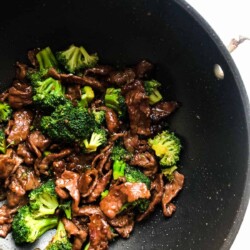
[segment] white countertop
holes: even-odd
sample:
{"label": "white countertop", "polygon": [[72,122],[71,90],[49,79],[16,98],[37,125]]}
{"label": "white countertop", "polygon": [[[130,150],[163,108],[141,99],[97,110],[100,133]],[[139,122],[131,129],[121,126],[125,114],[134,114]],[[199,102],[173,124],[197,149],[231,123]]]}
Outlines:
{"label": "white countertop", "polygon": [[[249,1],[245,0],[186,0],[192,7],[198,11],[214,30],[220,38],[227,47],[232,38],[239,39],[239,36],[245,36],[250,38],[250,20]],[[250,100],[250,41],[245,41],[235,50],[231,54],[241,75],[243,81]],[[250,250],[250,204],[249,204],[239,231],[235,240],[232,245],[231,250]]]}

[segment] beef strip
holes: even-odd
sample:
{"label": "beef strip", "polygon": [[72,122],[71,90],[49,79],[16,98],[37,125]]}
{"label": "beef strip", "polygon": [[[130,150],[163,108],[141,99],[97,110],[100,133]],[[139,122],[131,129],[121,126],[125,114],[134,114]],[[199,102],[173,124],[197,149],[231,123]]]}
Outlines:
{"label": "beef strip", "polygon": [[78,76],[71,74],[61,74],[57,72],[54,68],[50,68],[48,72],[49,75],[54,78],[61,81],[62,83],[69,84],[78,84],[82,86],[89,86],[97,90],[102,92],[106,90],[105,89],[102,83],[101,84],[98,80],[93,77],[87,76]]}
{"label": "beef strip", "polygon": [[71,154],[72,150],[72,149],[67,148],[62,150],[58,153],[51,153],[46,156],[42,159],[37,158],[35,162],[35,166],[36,174],[38,175],[40,174],[49,175],[49,173],[48,171],[50,166],[53,162],[54,161],[62,159]]}
{"label": "beef strip", "polygon": [[124,137],[123,140],[125,148],[131,153],[135,153],[138,152],[142,153],[146,151],[150,148],[147,142],[147,140],[139,139],[139,136],[136,134],[132,134],[131,131],[127,131],[129,132],[126,132]]}
{"label": "beef strip", "polygon": [[13,120],[11,128],[10,126],[10,131],[6,131],[8,136],[7,139],[7,143],[12,145],[16,145],[26,140],[28,136],[30,130],[30,126],[33,119],[33,113],[29,110],[22,109],[22,110],[15,111],[13,115]]}
{"label": "beef strip", "polygon": [[113,239],[113,235],[110,227],[106,220],[101,216],[97,214],[90,216],[90,222],[88,223],[89,231],[89,236],[90,244],[88,250],[107,250],[109,241]]}
{"label": "beef strip", "polygon": [[99,206],[97,205],[93,205],[93,204],[91,205],[85,205],[79,208],[80,209],[76,212],[78,213],[74,213],[74,216],[88,216],[88,217],[96,214],[100,215],[104,217],[104,215]]}
{"label": "beef strip", "polygon": [[179,107],[179,103],[178,103],[175,101],[162,102],[164,101],[158,103],[151,108],[151,113],[150,117],[153,123],[154,122],[158,122],[167,117],[171,114]]}
{"label": "beef strip", "polygon": [[113,185],[109,190],[109,192],[107,196],[102,199],[100,203],[100,207],[102,211],[108,218],[112,219],[120,212],[123,205],[128,202],[132,202],[137,200],[141,198],[149,199],[150,197],[150,193],[145,184],[143,183],[132,183],[126,182],[119,185]]}
{"label": "beef strip", "polygon": [[174,199],[173,198],[177,196],[177,195],[183,187],[184,181],[184,175],[179,173],[178,171],[175,171],[173,175],[173,180],[169,183],[167,183],[164,187],[164,191],[162,199],[162,204],[163,212],[164,216],[169,217],[170,217],[175,210],[176,209],[174,204],[170,202]]}
{"label": "beef strip", "polygon": [[72,208],[73,212],[78,212],[79,208],[78,206],[80,201],[80,193],[78,188],[79,174],[76,173],[71,171],[65,170],[62,174],[60,178],[58,178],[55,182],[56,185],[55,190],[58,195],[63,199],[66,199],[70,197],[73,199]]}
{"label": "beef strip", "polygon": [[79,192],[80,190],[81,197],[85,198],[86,197],[90,195],[93,191],[97,184],[98,180],[98,171],[95,169],[88,169],[82,174],[81,175],[79,179],[78,186]]}
{"label": "beef strip", "polygon": [[26,192],[32,190],[37,187],[41,184],[41,181],[39,177],[35,175],[34,171],[25,166],[19,166],[15,173],[11,175],[8,186],[7,199],[8,204],[10,207],[14,207],[18,205],[25,197]]}
{"label": "beef strip", "polygon": [[84,73],[85,76],[90,75],[103,76],[107,76],[114,70],[112,66],[108,65],[98,65],[95,67],[86,69]]}
{"label": "beef strip", "polygon": [[99,178],[94,189],[93,190],[87,198],[87,201],[85,202],[90,203],[96,201],[97,199],[105,189],[109,182],[110,182],[112,175],[112,170],[109,170],[105,175]]}
{"label": "beef strip", "polygon": [[0,102],[5,102],[7,99],[9,94],[8,90],[10,89],[8,89],[4,90],[4,91],[0,93]]}
{"label": "beef strip", "polygon": [[137,78],[148,78],[152,71],[154,67],[154,65],[146,60],[143,60],[136,64],[136,66],[134,68],[135,73]]}
{"label": "beef strip", "polygon": [[88,233],[86,228],[81,227],[78,223],[73,223],[75,222],[74,219],[72,221],[65,218],[63,218],[62,221],[63,223],[68,236],[70,239],[73,235],[73,243],[72,250],[81,250],[83,246],[83,243],[86,241]]}
{"label": "beef strip", "polygon": [[130,83],[134,81],[136,76],[134,70],[131,68],[126,68],[126,69],[119,71],[114,71],[110,72],[108,79],[107,77],[107,82],[109,82],[118,86],[119,87],[120,87],[128,83]]}
{"label": "beef strip", "polygon": [[19,207],[12,208],[10,208],[6,205],[2,205],[0,208],[0,237],[1,237],[5,238],[11,230],[11,224],[13,220],[13,218],[18,208]]}
{"label": "beef strip", "polygon": [[154,180],[151,184],[151,190],[150,188],[151,196],[151,200],[149,206],[145,212],[137,216],[136,220],[138,221],[142,221],[143,220],[147,217],[154,211],[156,206],[161,202],[163,194],[164,184],[163,179],[163,175],[161,174],[157,174]]}
{"label": "beef strip", "polygon": [[19,109],[24,107],[25,106],[32,104],[33,100],[32,99],[32,88],[30,85],[16,81],[12,85],[9,89],[8,94],[9,92],[8,99],[8,103],[12,108]]}
{"label": "beef strip", "polygon": [[28,68],[28,66],[26,64],[22,63],[21,63],[17,61],[16,64],[16,79],[21,82],[24,82],[25,80]]}
{"label": "beef strip", "polygon": [[81,97],[81,85],[77,84],[72,84],[66,87],[66,91],[65,96],[74,103],[74,101],[79,100]]}
{"label": "beef strip", "polygon": [[18,156],[17,155],[13,149],[7,149],[6,154],[0,154],[0,179],[5,179],[9,177],[12,173],[14,173],[19,166],[23,161],[23,159]]}
{"label": "beef strip", "polygon": [[158,164],[156,159],[154,155],[148,152],[143,152],[145,153],[138,153],[134,154],[134,155],[130,162],[130,165],[134,166],[138,166],[142,168],[145,175],[151,177],[155,174],[157,173],[158,169]]}
{"label": "beef strip", "polygon": [[39,64],[37,60],[36,55],[40,50],[39,48],[34,48],[36,49],[29,50],[27,54],[27,56],[30,62],[33,67],[38,68],[39,66]]}
{"label": "beef strip", "polygon": [[148,96],[146,95],[142,82],[138,80],[136,80],[135,83],[130,84],[136,86],[127,92],[125,96],[125,100],[128,110],[129,117],[130,123],[130,127],[132,134],[146,135],[147,136],[151,134],[150,128],[151,124],[150,115],[150,109]]}
{"label": "beef strip", "polygon": [[97,109],[99,110],[104,110],[105,112],[105,117],[107,128],[110,133],[114,133],[118,132],[118,131],[120,127],[120,122],[118,118],[117,113],[112,109],[105,106],[102,106]]}
{"label": "beef strip", "polygon": [[23,143],[18,144],[17,153],[17,155],[21,157],[24,161],[26,165],[33,165],[35,161],[35,157],[33,155],[30,151],[29,147],[27,146],[25,142]]}
{"label": "beef strip", "polygon": [[133,231],[135,223],[134,218],[135,216],[133,212],[129,212],[125,214],[118,214],[115,218],[111,219],[108,219],[108,223],[116,230],[121,237],[125,238],[129,238],[131,232]]}
{"label": "beef strip", "polygon": [[37,130],[35,130],[30,133],[28,137],[27,142],[31,150],[36,154],[38,158],[42,157],[42,152],[44,152],[46,148],[48,148],[51,142],[51,140],[43,135],[41,131]]}

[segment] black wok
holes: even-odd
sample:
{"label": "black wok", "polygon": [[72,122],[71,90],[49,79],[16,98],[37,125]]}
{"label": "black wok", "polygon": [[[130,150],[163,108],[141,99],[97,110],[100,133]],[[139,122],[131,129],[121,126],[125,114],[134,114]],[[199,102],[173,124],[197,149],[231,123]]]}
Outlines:
{"label": "black wok", "polygon": [[[142,59],[148,59],[156,65],[156,78],[165,85],[165,97],[180,101],[182,106],[169,120],[170,125],[182,139],[184,148],[181,159],[180,170],[185,176],[185,187],[176,199],[177,211],[170,219],[164,218],[160,209],[144,222],[136,226],[129,240],[118,240],[110,245],[110,249],[185,249],[216,249],[229,249],[237,233],[245,213],[249,198],[249,102],[240,75],[230,55],[221,41],[204,19],[184,1],[176,0],[155,1],[139,0],[120,1],[116,0],[42,1],[10,1],[5,1],[5,7],[1,7],[0,24],[0,72],[1,90],[5,89],[11,82],[14,72],[14,62],[26,60],[26,51],[31,48],[49,46],[55,49],[64,48],[72,43],[82,44],[92,52],[98,52],[101,62],[122,65],[134,64]],[[0,249],[33,249],[37,247],[43,249],[52,234],[48,232],[34,245],[16,248],[10,235],[5,239],[0,239]],[[215,76],[213,70],[215,64],[219,64],[224,71],[225,79],[218,80]]]}

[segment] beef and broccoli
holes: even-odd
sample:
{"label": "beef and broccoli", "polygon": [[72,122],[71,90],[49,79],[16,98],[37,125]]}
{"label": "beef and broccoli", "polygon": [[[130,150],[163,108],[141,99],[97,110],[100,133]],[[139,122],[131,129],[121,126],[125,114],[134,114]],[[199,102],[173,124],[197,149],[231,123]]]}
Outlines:
{"label": "beef and broccoli", "polygon": [[0,93],[0,197],[3,204],[0,208],[0,236],[4,238],[10,233],[17,245],[36,242],[47,230],[56,229],[55,234],[47,245],[46,250],[96,250],[107,249],[112,242],[120,237],[129,239],[135,224],[149,217],[158,206],[162,206],[162,212],[165,217],[170,217],[176,210],[174,199],[183,187],[184,175],[179,172],[180,156],[183,147],[180,138],[169,126],[167,120],[180,106],[176,100],[165,100],[161,90],[161,83],[153,78],[154,65],[146,60],[142,60],[131,66],[121,67],[101,63],[97,53],[89,53],[84,47],[73,44],[63,50],[53,51],[50,47],[30,49],[27,53],[27,62],[16,61],[12,85]]}

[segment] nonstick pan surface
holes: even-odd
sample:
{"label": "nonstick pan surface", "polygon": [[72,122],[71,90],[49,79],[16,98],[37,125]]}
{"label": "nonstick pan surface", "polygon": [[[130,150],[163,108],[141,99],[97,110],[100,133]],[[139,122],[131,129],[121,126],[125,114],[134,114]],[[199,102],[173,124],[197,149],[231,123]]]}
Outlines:
{"label": "nonstick pan surface", "polygon": [[[72,43],[81,44],[98,53],[103,63],[122,65],[134,64],[142,59],[148,59],[156,65],[156,78],[165,86],[164,91],[165,98],[177,100],[183,105],[169,120],[170,126],[176,132],[183,142],[180,171],[185,175],[185,187],[175,200],[177,210],[171,218],[164,218],[160,209],[156,210],[154,214],[142,223],[137,224],[132,234],[128,240],[119,239],[110,245],[110,249],[129,249],[133,250],[174,249],[193,250],[229,249],[240,227],[249,199],[249,102],[239,73],[230,55],[221,41],[206,21],[191,7],[185,1],[175,0],[132,0],[120,1],[116,0],[16,1],[10,0],[5,3],[6,7],[1,7],[0,24],[0,71],[1,91],[10,85],[14,72],[14,65],[17,60],[26,61],[26,51],[31,48],[49,46],[53,49],[61,49]],[[6,239],[0,239],[0,250],[44,248],[54,232],[50,231],[34,244],[21,247],[15,246],[10,234]],[[225,79],[218,80],[215,76],[213,70],[215,64],[219,64],[224,71]]]}

